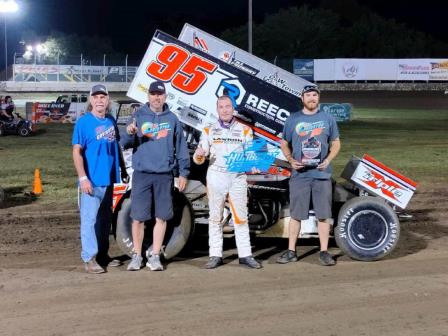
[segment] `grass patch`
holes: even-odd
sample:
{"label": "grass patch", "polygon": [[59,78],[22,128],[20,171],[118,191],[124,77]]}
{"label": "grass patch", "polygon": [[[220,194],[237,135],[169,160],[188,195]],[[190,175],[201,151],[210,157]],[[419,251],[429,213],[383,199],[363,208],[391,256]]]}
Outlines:
{"label": "grass patch", "polygon": [[[438,110],[372,109],[354,109],[354,120],[340,125],[342,149],[334,164],[335,177],[339,175],[351,155],[361,156],[367,153],[387,165],[421,184],[437,182],[448,183],[448,175],[446,169],[448,162],[448,110]],[[40,204],[51,206],[67,203],[76,205],[76,175],[72,161],[71,137],[74,126],[66,124],[47,124],[38,126],[38,134],[27,138],[9,135],[0,138],[0,163],[1,167],[0,184],[8,193],[12,190],[23,192],[31,191],[35,168],[41,169],[44,192],[37,200]]]}
{"label": "grass patch", "polygon": [[34,178],[34,170],[39,167],[44,191],[37,201],[45,205],[70,203],[68,204],[76,204],[77,196],[76,188],[77,176],[72,161],[71,137],[74,125],[64,124],[46,124],[37,126],[37,134],[26,138],[13,135],[4,136],[0,138],[0,156],[1,167],[0,184],[10,196],[14,196],[14,190],[20,190],[24,192],[31,192]]}
{"label": "grass patch", "polygon": [[448,110],[430,110],[426,111],[402,109],[364,109],[355,109],[353,121],[340,125],[340,129],[342,144],[342,149],[335,163],[335,171],[340,172],[346,161],[352,154],[359,156],[368,153],[391,168],[396,170],[414,180],[421,183],[442,182],[448,182],[448,175],[445,170],[448,165]]}

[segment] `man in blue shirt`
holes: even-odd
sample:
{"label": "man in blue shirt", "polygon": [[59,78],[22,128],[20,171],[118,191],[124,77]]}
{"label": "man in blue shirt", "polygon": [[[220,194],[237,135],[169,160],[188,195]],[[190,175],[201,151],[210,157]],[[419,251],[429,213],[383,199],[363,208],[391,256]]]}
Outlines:
{"label": "man in blue shirt", "polygon": [[281,144],[281,150],[293,169],[289,184],[290,198],[289,245],[287,250],[276,261],[282,264],[298,260],[296,252],[296,244],[300,229],[300,221],[308,219],[311,200],[318,223],[318,231],[320,243],[319,262],[325,266],[335,265],[335,259],[327,252],[332,214],[332,188],[331,179],[332,169],[330,163],[337,155],[340,149],[339,131],[335,119],[331,115],[319,110],[320,92],[317,86],[313,85],[303,87],[302,94],[303,110],[293,114],[288,118],[284,126],[283,137]]}
{"label": "man in blue shirt", "polygon": [[109,107],[109,97],[107,89],[104,85],[99,84],[92,87],[90,94],[90,111],[77,121],[72,138],[74,166],[78,175],[79,187],[81,192],[80,205],[81,229],[81,257],[85,265],[86,272],[95,274],[105,272],[105,269],[98,264],[113,266],[118,266],[117,261],[111,261],[108,255],[109,237],[112,215],[112,200],[113,184],[120,181],[120,164],[123,179],[127,177],[126,171],[118,143],[118,131],[114,119],[107,114]]}

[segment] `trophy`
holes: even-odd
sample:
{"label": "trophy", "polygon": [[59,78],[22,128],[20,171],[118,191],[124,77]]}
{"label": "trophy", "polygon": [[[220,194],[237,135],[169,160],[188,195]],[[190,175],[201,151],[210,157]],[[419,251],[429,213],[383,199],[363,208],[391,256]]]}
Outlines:
{"label": "trophy", "polygon": [[311,137],[306,140],[302,141],[301,148],[301,163],[307,168],[315,168],[320,164],[321,160],[321,142],[315,137]]}

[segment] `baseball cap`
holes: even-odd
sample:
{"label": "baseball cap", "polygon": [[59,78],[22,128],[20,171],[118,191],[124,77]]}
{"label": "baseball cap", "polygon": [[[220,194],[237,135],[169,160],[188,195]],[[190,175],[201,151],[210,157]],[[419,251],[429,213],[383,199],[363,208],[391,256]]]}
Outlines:
{"label": "baseball cap", "polygon": [[102,84],[97,84],[92,87],[90,91],[90,96],[93,96],[99,94],[108,95],[108,91],[106,87]]}
{"label": "baseball cap", "polygon": [[312,92],[313,91],[318,93],[319,95],[320,93],[320,91],[317,85],[305,85],[302,90],[301,92],[301,96],[304,96],[302,95],[308,92]]}
{"label": "baseball cap", "polygon": [[165,86],[163,82],[159,81],[156,81],[151,83],[149,88],[148,91],[150,93],[155,92],[153,93],[158,93],[165,94]]}

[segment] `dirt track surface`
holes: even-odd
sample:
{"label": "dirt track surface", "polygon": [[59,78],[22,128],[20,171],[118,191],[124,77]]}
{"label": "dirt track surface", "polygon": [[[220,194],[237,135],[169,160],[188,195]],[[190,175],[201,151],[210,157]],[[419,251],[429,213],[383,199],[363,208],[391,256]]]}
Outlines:
{"label": "dirt track surface", "polygon": [[[189,256],[169,262],[166,272],[151,272],[145,268],[138,272],[125,272],[125,266],[108,270],[104,275],[85,275],[79,259],[79,231],[78,215],[75,209],[53,211],[39,208],[37,204],[0,209],[0,335],[351,335],[448,335],[448,210],[448,193],[444,185],[420,187],[408,210],[415,218],[401,223],[402,232],[398,247],[389,258],[371,263],[353,261],[345,256],[339,256],[337,266],[327,268],[318,265],[315,247],[311,245],[298,247],[302,258],[296,264],[276,265],[274,260],[286,245],[286,240],[255,240],[254,254],[265,264],[263,270],[249,270],[239,266],[231,242],[225,253],[227,265],[212,271],[200,269],[206,260],[206,247],[200,246]],[[114,245],[111,250],[111,255],[120,255]],[[337,255],[339,251],[335,246],[331,251]]]}

